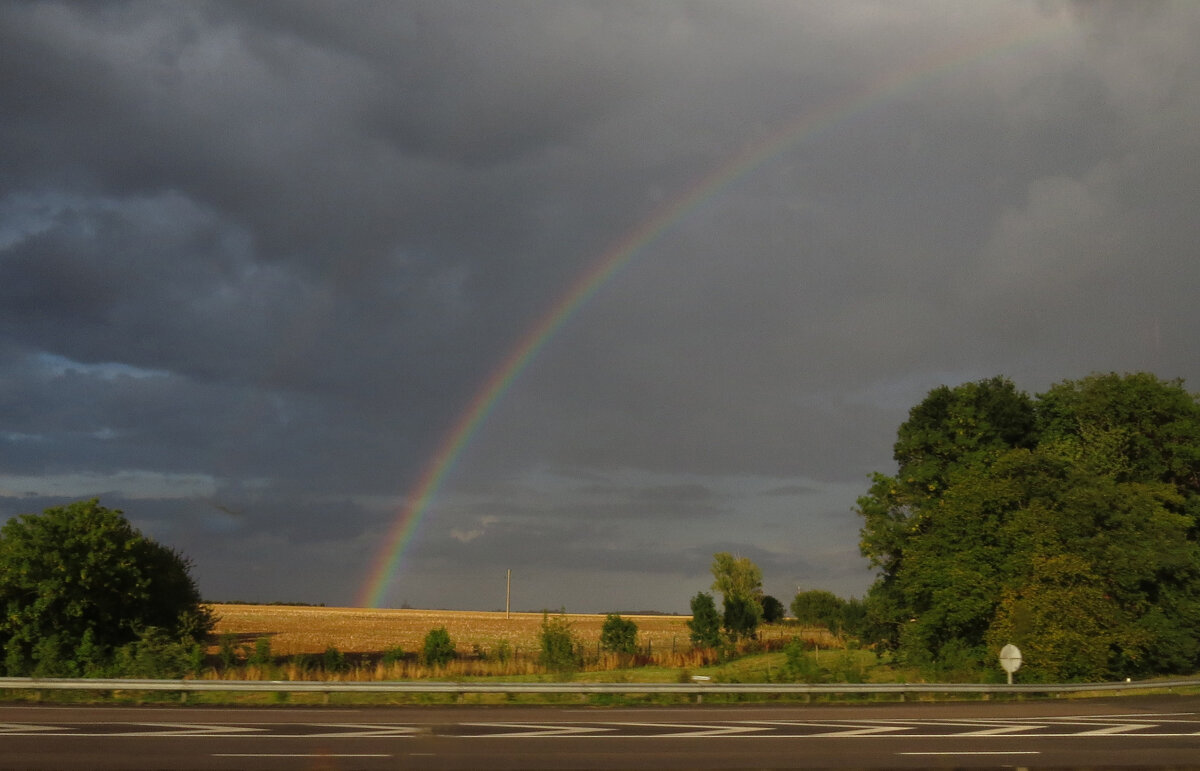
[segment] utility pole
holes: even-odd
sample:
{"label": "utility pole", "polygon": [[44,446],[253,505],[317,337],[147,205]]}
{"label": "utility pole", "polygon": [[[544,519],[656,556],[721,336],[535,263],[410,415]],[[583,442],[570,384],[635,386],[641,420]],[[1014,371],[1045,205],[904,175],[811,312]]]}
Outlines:
{"label": "utility pole", "polygon": [[511,586],[511,569],[506,569],[506,619],[510,619],[510,608]]}

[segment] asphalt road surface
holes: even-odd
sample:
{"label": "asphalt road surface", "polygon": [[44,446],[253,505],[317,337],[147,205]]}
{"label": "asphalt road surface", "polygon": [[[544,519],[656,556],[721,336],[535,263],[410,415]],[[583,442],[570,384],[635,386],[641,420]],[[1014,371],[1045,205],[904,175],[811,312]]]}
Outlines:
{"label": "asphalt road surface", "polygon": [[0,769],[632,769],[851,768],[1200,768],[1200,697],[1166,697],[1093,700],[797,706],[711,706],[656,708],[403,707],[354,709],[157,707],[151,708],[0,705]]}

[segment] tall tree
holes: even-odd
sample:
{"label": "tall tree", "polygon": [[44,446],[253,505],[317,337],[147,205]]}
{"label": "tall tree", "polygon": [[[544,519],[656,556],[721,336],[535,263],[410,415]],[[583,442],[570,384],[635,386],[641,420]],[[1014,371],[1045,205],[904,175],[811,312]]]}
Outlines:
{"label": "tall tree", "polygon": [[763,617],[762,599],[763,595],[761,569],[747,557],[736,557],[726,552],[714,554],[711,570],[714,577],[712,588],[723,595],[723,624],[730,637],[735,640],[753,636]]}
{"label": "tall tree", "polygon": [[[1200,431],[1200,407],[1179,385],[1140,375],[1105,375],[1059,384],[1033,402],[1037,420],[1034,433],[1011,432],[984,452],[971,451],[944,465],[939,475],[913,475],[922,481],[938,480],[920,489],[904,475],[912,469],[903,464],[896,478],[879,475],[858,508],[864,519],[862,548],[881,573],[866,602],[871,634],[915,663],[990,658],[989,650],[1010,641],[1028,648],[1026,676],[1050,679],[1192,671],[1200,662],[1200,565],[1193,484]],[[937,389],[933,401],[945,406],[945,390]],[[1056,602],[1074,603],[1055,613]]]}
{"label": "tall tree", "polygon": [[1034,402],[1004,377],[996,377],[951,388],[941,385],[910,410],[908,419],[899,427],[893,453],[899,468],[894,476],[875,473],[868,494],[859,499],[857,509],[864,520],[859,547],[873,567],[879,568],[879,577],[865,603],[867,618],[866,627],[877,641],[891,647],[899,646],[901,632],[915,612],[903,588],[896,584],[903,572],[906,552],[916,536],[929,528],[951,479],[970,468],[989,465],[1012,448],[1032,447],[1036,442],[1036,416]]}
{"label": "tall tree", "polygon": [[707,593],[699,592],[691,599],[690,604],[692,616],[687,623],[692,644],[697,647],[708,648],[717,648],[721,643],[721,618],[717,611],[713,597]]}
{"label": "tall tree", "polygon": [[117,511],[100,506],[96,499],[45,510],[41,515],[23,515],[8,521],[0,530],[0,642],[4,652],[4,669],[9,676],[30,674],[76,675],[80,650],[93,663],[111,656],[114,650],[153,629],[174,639],[194,641],[209,633],[213,620],[189,574],[190,562],[177,552],[142,535]]}

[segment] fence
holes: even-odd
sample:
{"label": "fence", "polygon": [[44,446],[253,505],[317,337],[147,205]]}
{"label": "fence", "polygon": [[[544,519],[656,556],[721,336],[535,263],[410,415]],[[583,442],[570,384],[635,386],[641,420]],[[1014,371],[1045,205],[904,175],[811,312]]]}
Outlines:
{"label": "fence", "polygon": [[185,694],[198,692],[321,693],[327,696],[336,693],[445,694],[638,694],[664,694],[700,697],[713,694],[800,695],[897,695],[902,698],[922,694],[1055,694],[1185,689],[1200,688],[1200,678],[1125,682],[1049,684],[949,684],[927,683],[841,684],[774,683],[716,683],[700,680],[688,683],[553,682],[527,683],[416,681],[259,681],[30,678],[0,678],[0,690],[41,691],[49,690],[150,692],[163,691]]}

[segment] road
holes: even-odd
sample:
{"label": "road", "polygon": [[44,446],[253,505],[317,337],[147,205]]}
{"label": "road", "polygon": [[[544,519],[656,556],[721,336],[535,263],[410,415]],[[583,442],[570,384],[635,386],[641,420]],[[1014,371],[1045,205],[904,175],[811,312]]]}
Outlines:
{"label": "road", "polygon": [[0,769],[610,769],[1038,767],[1073,768],[1200,768],[1200,697],[1156,697],[1094,700],[846,705],[635,708],[418,707],[345,709],[257,708],[0,706]]}

